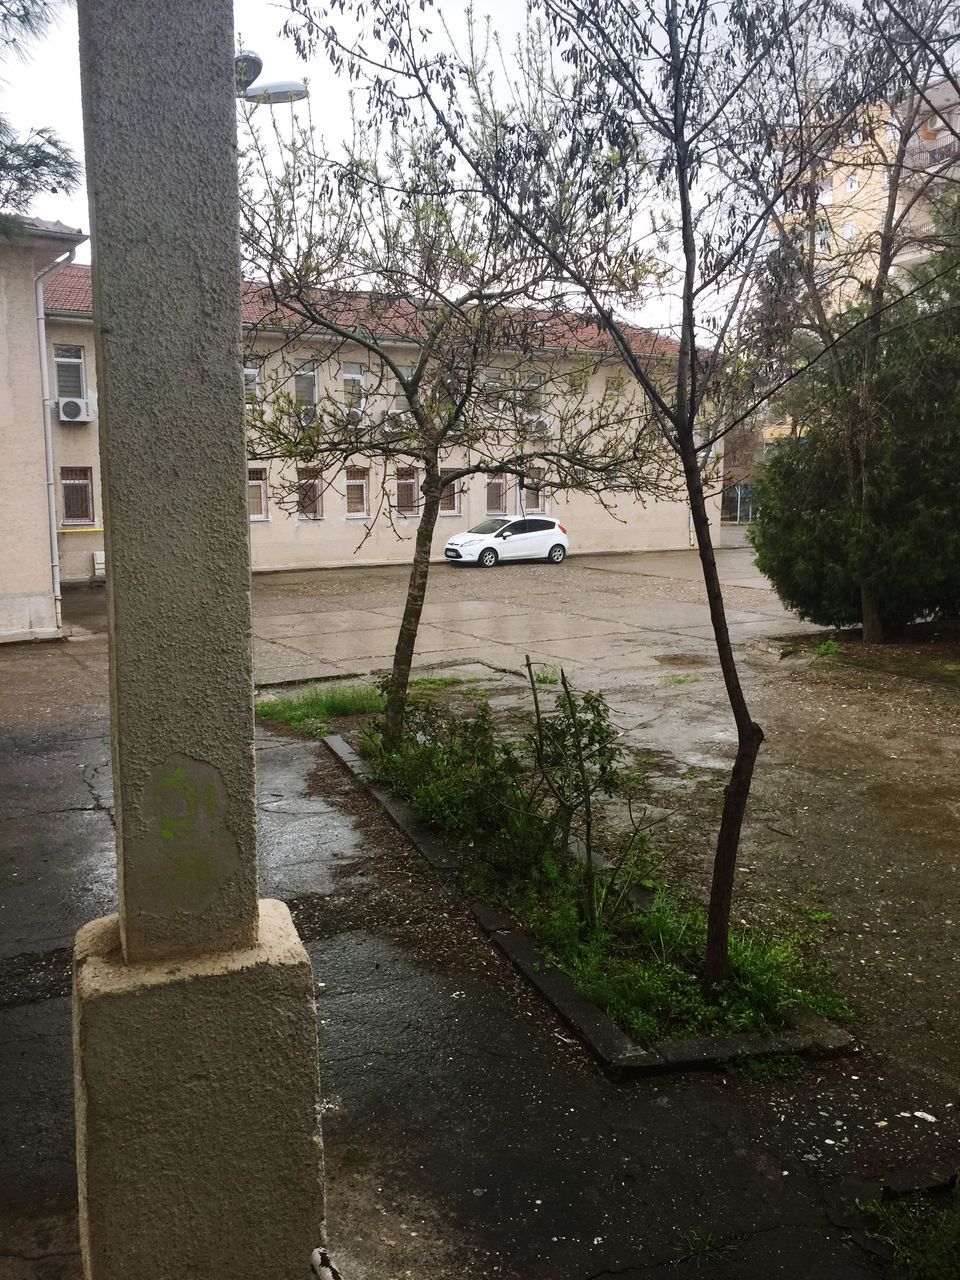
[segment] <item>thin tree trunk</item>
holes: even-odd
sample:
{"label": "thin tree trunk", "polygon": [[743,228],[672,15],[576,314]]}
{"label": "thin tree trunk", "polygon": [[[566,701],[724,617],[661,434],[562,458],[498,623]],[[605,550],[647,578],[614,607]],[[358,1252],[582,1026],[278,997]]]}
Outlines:
{"label": "thin tree trunk", "polygon": [[384,716],[383,748],[388,751],[396,749],[401,742],[410,675],[429,573],[432,541],[440,509],[441,487],[437,476],[428,473],[423,488],[424,504],[418,528],[405,605],[394,656]]}
{"label": "thin tree trunk", "polygon": [[884,640],[884,631],[878,598],[873,588],[865,583],[861,582],[860,587],[862,622],[862,639],[865,644],[882,644]]}
{"label": "thin tree trunk", "polygon": [[743,820],[749,796],[755,763],[764,737],[762,729],[751,717],[743,691],[731,643],[695,446],[692,441],[684,441],[682,451],[686,483],[716,645],[727,695],[737,728],[738,747],[730,777],[724,792],[724,803],[717,840],[710,894],[704,976],[704,986],[709,989],[729,976],[729,926],[737,857]]}

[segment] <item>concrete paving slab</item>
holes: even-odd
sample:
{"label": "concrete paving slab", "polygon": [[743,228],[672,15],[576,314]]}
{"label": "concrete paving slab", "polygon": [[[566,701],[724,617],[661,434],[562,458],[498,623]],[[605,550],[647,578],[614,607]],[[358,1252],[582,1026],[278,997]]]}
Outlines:
{"label": "concrete paving slab", "polygon": [[279,640],[305,635],[326,635],[346,632],[350,634],[385,627],[385,612],[366,609],[348,610],[311,611],[267,617],[257,622],[256,631],[259,636],[269,639]]}

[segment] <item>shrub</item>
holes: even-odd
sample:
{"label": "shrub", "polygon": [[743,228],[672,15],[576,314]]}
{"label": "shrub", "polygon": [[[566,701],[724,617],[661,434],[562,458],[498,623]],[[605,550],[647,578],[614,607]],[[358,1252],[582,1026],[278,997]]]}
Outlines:
{"label": "shrub", "polygon": [[[848,1013],[821,970],[807,963],[804,935],[775,936],[742,926],[731,935],[732,979],[705,996],[701,980],[706,934],[706,914],[663,885],[643,833],[605,833],[605,853],[619,874],[614,884],[609,872],[569,855],[570,806],[576,807],[584,773],[570,774],[561,757],[572,750],[571,735],[577,732],[589,758],[588,784],[596,794],[614,795],[622,786],[621,753],[604,701],[595,694],[571,695],[566,687],[554,713],[539,716],[539,730],[518,744],[498,740],[488,707],[462,720],[434,706],[413,704],[408,715],[405,738],[396,752],[373,754],[374,773],[428,820],[460,839],[469,891],[511,911],[534,936],[546,957],[570,975],[579,988],[611,1017],[641,1039],[698,1032],[732,1032],[782,1023],[790,1010],[804,1003],[829,1017]],[[624,890],[632,883],[652,881],[658,886],[650,909],[633,906]]]}

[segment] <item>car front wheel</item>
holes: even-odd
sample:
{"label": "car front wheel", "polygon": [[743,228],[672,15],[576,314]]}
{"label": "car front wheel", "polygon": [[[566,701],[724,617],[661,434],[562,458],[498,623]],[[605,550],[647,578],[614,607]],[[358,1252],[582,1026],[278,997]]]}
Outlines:
{"label": "car front wheel", "polygon": [[496,551],[491,548],[487,548],[482,551],[478,557],[478,563],[481,567],[488,568],[495,566],[498,561],[498,556]]}
{"label": "car front wheel", "polygon": [[561,544],[555,544],[550,550],[547,557],[548,561],[554,564],[558,564],[562,563],[566,555],[566,548]]}

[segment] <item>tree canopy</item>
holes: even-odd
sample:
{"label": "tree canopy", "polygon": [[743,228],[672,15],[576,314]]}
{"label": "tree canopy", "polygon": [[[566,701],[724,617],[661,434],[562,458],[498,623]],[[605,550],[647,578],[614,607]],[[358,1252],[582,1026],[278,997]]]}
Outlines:
{"label": "tree canopy", "polygon": [[[25,134],[18,134],[0,112],[0,235],[11,233],[16,225],[16,216],[26,213],[37,195],[75,189],[80,179],[81,169],[78,161],[52,129],[38,126]],[[0,59],[27,56],[30,41],[42,36],[54,19],[60,0],[0,0]]]}

